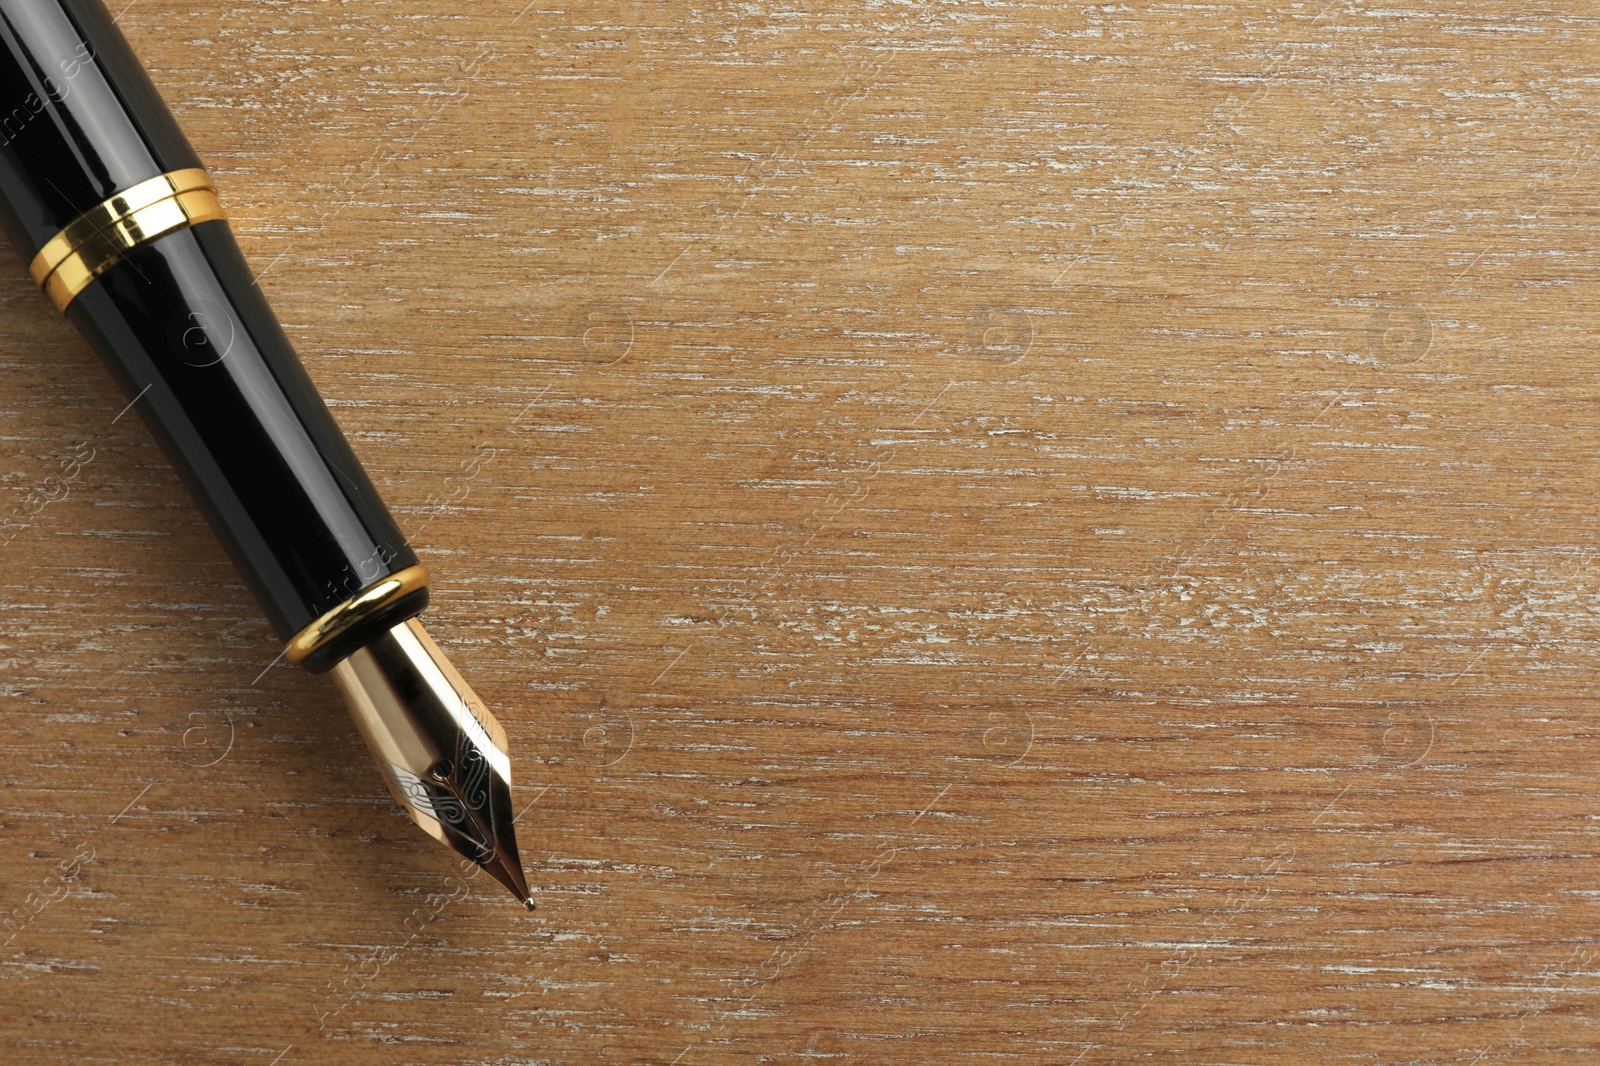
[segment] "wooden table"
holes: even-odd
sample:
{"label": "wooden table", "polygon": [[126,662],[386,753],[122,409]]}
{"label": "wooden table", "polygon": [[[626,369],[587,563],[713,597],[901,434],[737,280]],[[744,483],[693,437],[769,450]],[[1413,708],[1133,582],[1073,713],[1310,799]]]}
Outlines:
{"label": "wooden table", "polygon": [[396,811],[331,685],[279,663],[276,641],[147,432],[83,345],[14,267],[0,273],[0,512],[0,752],[0,1049],[9,1063],[375,1063],[1591,1063],[1600,1047],[1600,601],[1595,516],[1599,57],[1595,13],[1506,3],[1067,6],[1041,3],[798,6],[502,3],[258,4],[136,0],[119,20],[214,173],[246,251],[310,371],[436,578],[429,626],[509,731],[536,915],[457,867]]}

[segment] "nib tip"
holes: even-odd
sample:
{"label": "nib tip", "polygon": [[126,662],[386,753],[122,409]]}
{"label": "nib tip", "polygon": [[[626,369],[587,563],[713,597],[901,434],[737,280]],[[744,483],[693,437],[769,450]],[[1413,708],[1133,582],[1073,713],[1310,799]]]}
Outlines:
{"label": "nib tip", "polygon": [[537,907],[535,902],[530,896],[522,901],[527,911],[532,912],[536,911]]}

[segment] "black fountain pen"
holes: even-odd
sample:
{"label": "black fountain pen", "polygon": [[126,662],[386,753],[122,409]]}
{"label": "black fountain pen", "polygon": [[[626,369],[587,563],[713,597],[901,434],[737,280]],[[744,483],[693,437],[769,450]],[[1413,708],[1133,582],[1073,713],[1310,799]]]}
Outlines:
{"label": "black fountain pen", "polygon": [[331,672],[396,801],[423,830],[479,865],[532,907],[514,836],[506,735],[415,618],[428,605],[427,576],[308,377],[240,253],[208,174],[100,0],[0,0],[0,219],[44,292],[96,349],[184,480],[285,645],[284,657],[314,673]]}

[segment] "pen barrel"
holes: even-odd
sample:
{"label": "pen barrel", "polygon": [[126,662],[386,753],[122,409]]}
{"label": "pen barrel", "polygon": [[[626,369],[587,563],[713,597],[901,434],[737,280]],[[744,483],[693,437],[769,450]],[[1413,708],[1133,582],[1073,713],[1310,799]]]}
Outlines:
{"label": "pen barrel", "polygon": [[295,661],[319,673],[426,607],[426,575],[312,383],[243,259],[199,161],[100,0],[0,0],[0,220],[46,292],[96,349],[186,483]]}
{"label": "pen barrel", "polygon": [[[371,586],[418,563],[304,369],[252,277],[225,221],[212,220],[185,227],[134,249],[75,297],[66,312],[113,373],[187,484],[284,641]],[[426,588],[408,591],[305,659],[304,664],[319,673],[382,632],[424,609]]]}
{"label": "pen barrel", "polygon": [[100,0],[0,0],[0,218],[11,240],[28,260],[63,228],[111,196],[159,174],[201,167],[201,162]]}

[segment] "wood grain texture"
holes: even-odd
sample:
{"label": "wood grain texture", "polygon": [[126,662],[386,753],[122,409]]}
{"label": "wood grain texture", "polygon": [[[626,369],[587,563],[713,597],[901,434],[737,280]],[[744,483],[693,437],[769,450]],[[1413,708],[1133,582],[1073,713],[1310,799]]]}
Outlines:
{"label": "wood grain texture", "polygon": [[1594,510],[1600,20],[1580,6],[1453,2],[1074,6],[1006,0],[912,5],[134,2],[119,19],[215,175],[246,251],[309,369],[436,578],[429,626],[510,733],[535,916],[455,866],[396,812],[331,686],[279,664],[274,639],[159,451],[87,350],[15,269],[0,272],[0,707],[1,1049],[11,1063],[310,1063],[1592,1063],[1600,1049],[1600,599]]}

